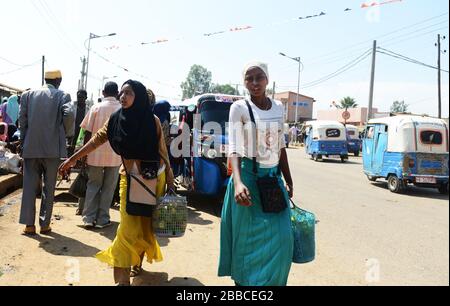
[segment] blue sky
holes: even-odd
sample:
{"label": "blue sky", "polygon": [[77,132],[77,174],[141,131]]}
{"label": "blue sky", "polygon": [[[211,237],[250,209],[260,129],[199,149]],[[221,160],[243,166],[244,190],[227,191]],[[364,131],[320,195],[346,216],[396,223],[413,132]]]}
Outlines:
{"label": "blue sky", "polygon": [[[103,77],[118,76],[114,79],[120,83],[129,78],[141,80],[162,98],[179,99],[181,92],[179,85],[186,77],[192,64],[201,64],[213,73],[213,83],[242,84],[241,70],[246,62],[257,59],[268,62],[272,81],[277,83],[277,91],[296,90],[298,66],[295,62],[279,55],[281,51],[293,57],[301,56],[304,67],[300,77],[303,86],[330,74],[352,61],[372,47],[372,40],[377,38],[381,47],[434,66],[437,62],[436,42],[438,33],[448,36],[448,4],[446,0],[405,0],[368,9],[361,9],[362,1],[345,0],[335,1],[267,0],[263,1],[171,0],[90,1],[86,0],[1,0],[0,7],[3,22],[0,49],[0,82],[22,88],[40,86],[40,64],[9,73],[23,65],[36,63],[44,53],[47,59],[47,67],[61,69],[65,77],[61,88],[75,95],[81,68],[80,58],[87,55],[84,44],[90,32],[100,35],[116,32],[118,36],[92,40],[92,50],[108,59],[109,64],[91,52],[89,90],[96,99]],[[378,54],[376,75],[375,104],[381,111],[387,111],[394,100],[405,100],[413,112],[437,115],[437,71]],[[338,101],[345,96],[355,97],[360,105],[368,104],[371,56],[369,56],[353,68],[338,76],[316,86],[302,89],[303,94],[314,97],[317,101],[315,110],[330,108],[331,101]],[[448,73],[443,72],[443,114],[448,117]],[[252,25],[252,30],[226,33],[204,38],[203,33],[210,33]],[[141,42],[149,42],[168,38],[168,43],[141,46]],[[442,57],[442,68],[449,70],[448,53]],[[298,20],[300,16],[316,15],[322,12],[327,15],[308,19]],[[126,72],[116,66],[122,66],[139,75]],[[448,50],[448,39],[443,42],[443,49]]]}

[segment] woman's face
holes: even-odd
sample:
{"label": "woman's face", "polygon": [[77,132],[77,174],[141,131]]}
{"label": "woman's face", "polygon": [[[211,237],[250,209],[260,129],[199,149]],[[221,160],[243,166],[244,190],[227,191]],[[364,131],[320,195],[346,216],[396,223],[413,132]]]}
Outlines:
{"label": "woman's face", "polygon": [[245,84],[246,88],[250,91],[251,96],[258,97],[265,96],[266,92],[266,89],[268,85],[268,81],[266,76],[264,72],[259,68],[258,67],[254,67],[247,71],[245,78]]}
{"label": "woman's face", "polygon": [[122,88],[120,94],[119,93],[120,98],[120,102],[122,106],[123,109],[127,109],[133,106],[135,99],[135,94],[131,85],[127,84],[125,84]]}

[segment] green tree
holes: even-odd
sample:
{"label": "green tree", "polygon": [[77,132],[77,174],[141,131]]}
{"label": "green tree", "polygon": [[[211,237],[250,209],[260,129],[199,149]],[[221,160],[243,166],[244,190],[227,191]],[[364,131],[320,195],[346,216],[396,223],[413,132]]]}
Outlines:
{"label": "green tree", "polygon": [[351,97],[345,97],[340,101],[340,105],[336,106],[341,109],[353,108],[357,108],[358,106],[355,99]]}
{"label": "green tree", "polygon": [[191,98],[194,96],[202,94],[209,92],[211,87],[212,73],[205,68],[199,65],[193,65],[191,68],[185,83],[184,81],[181,85],[181,88],[183,92],[183,99]]}
{"label": "green tree", "polygon": [[212,93],[222,94],[229,95],[239,95],[239,91],[234,87],[228,84],[224,85],[217,84],[213,84],[210,91]]}
{"label": "green tree", "polygon": [[404,102],[406,101],[394,101],[391,107],[391,112],[394,113],[404,113],[408,112],[409,105]]}

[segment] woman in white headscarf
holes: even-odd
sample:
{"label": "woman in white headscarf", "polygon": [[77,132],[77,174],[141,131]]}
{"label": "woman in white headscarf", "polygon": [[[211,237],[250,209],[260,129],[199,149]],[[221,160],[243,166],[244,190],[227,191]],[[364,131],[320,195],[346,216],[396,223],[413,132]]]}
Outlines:
{"label": "woman in white headscarf", "polygon": [[[284,108],[282,103],[271,99],[266,96],[266,90],[269,80],[267,64],[256,62],[246,65],[244,72],[244,83],[250,95],[249,99],[238,101],[232,105],[230,113],[229,142],[230,148],[229,153],[233,171],[233,176],[224,199],[221,228],[221,248],[219,268],[219,276],[231,276],[238,286],[286,286],[293,257],[293,242],[290,210],[287,204],[284,210],[277,213],[266,213],[263,207],[257,182],[258,178],[271,176],[278,177],[278,182],[287,203],[293,195],[293,185],[286,152],[283,132],[284,120]],[[252,132],[248,132],[247,127],[252,126],[250,108],[256,123],[256,144]],[[282,172],[286,185],[281,181]]]}

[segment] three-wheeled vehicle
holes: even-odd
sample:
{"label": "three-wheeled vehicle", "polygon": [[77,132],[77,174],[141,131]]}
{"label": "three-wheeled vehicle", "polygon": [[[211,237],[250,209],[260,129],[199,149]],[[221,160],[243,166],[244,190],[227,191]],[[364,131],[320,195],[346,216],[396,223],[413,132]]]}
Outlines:
{"label": "three-wheeled vehicle", "polygon": [[359,136],[359,130],[356,126],[347,124],[346,126],[347,134],[347,142],[348,152],[354,154],[357,158],[360,154],[361,146],[361,140]]}
{"label": "three-wheeled vehicle", "polygon": [[402,115],[400,116],[376,119],[370,121],[367,127],[363,144],[363,157],[364,171],[370,181],[375,181],[380,178],[387,179],[390,192],[398,193],[405,189],[410,183],[419,187],[436,188],[443,194],[448,194],[449,170],[449,140],[448,127],[444,120],[418,116]]}
{"label": "three-wheeled vehicle", "polygon": [[233,103],[244,98],[243,97],[217,94],[206,94],[193,98],[190,102],[196,105],[196,119],[193,123],[192,131],[191,158],[185,158],[185,168],[183,172],[183,185],[188,191],[198,194],[210,196],[220,196],[223,192],[228,184],[231,173],[228,164],[228,132],[226,129],[229,118],[230,108]]}
{"label": "three-wheeled vehicle", "polygon": [[327,157],[339,156],[344,164],[348,159],[347,139],[345,126],[337,121],[310,121],[305,123],[306,135],[305,145],[307,154],[311,156],[315,161],[323,160],[323,156]]}

